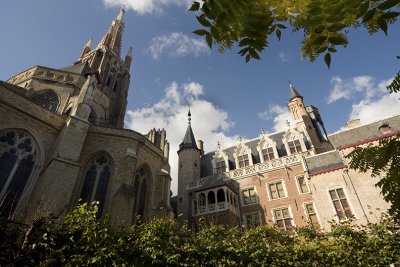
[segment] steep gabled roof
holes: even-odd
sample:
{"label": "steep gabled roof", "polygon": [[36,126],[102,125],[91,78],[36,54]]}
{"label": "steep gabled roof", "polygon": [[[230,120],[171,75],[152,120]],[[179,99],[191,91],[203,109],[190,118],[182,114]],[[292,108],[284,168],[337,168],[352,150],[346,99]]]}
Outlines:
{"label": "steep gabled roof", "polygon": [[297,97],[303,98],[303,96],[301,96],[299,92],[295,89],[291,83],[289,83],[290,91],[290,100],[291,100]]}

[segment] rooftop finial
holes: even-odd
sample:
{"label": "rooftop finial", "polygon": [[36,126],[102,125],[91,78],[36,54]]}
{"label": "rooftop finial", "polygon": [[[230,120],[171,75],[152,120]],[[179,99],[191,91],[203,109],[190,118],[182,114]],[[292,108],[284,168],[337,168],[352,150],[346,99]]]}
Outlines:
{"label": "rooftop finial", "polygon": [[91,48],[93,40],[93,38],[90,38],[86,44],[85,46]]}
{"label": "rooftop finial", "polygon": [[263,128],[261,128],[260,133],[262,135],[266,134],[265,133],[265,129]]}
{"label": "rooftop finial", "polygon": [[290,128],[290,124],[289,120],[286,120],[286,124],[288,128]]}
{"label": "rooftop finial", "polygon": [[121,22],[123,22],[125,13],[126,12],[125,9],[125,5],[121,10],[116,19],[117,20]]}
{"label": "rooftop finial", "polygon": [[187,115],[188,115],[188,124],[191,125],[191,116],[190,107]]}

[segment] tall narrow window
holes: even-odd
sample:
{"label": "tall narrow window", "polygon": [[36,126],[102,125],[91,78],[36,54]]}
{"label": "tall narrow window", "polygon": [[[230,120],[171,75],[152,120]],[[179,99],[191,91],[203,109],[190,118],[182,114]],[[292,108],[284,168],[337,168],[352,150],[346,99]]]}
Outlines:
{"label": "tall narrow window", "polygon": [[292,219],[290,215],[289,210],[288,208],[281,208],[279,209],[275,209],[273,212],[275,220],[275,222],[281,230],[291,230],[293,227],[292,223]]}
{"label": "tall narrow window", "polygon": [[258,203],[258,199],[255,191],[254,188],[249,188],[251,189],[242,190],[243,204],[245,205],[249,205],[253,204]]}
{"label": "tall narrow window", "polygon": [[346,197],[342,188],[337,188],[339,189],[330,190],[329,192],[339,220],[345,220],[350,218],[353,217],[351,210]]}
{"label": "tall narrow window", "polygon": [[302,152],[302,150],[301,145],[299,140],[295,140],[293,141],[289,141],[288,144],[290,151],[291,154]]}
{"label": "tall narrow window", "polygon": [[40,93],[34,95],[33,100],[36,104],[50,111],[55,112],[56,112],[59,104],[59,100],[57,95],[55,92],[51,91],[48,91]]}
{"label": "tall narrow window", "polygon": [[22,194],[31,175],[34,166],[37,162],[38,158],[37,153],[37,146],[32,137],[26,132],[22,130],[7,130],[0,133],[0,202],[2,202],[2,208],[0,211],[0,215],[8,215],[13,212]]}
{"label": "tall narrow window", "polygon": [[199,196],[199,206],[205,206],[206,204],[206,197],[204,193],[201,193]]}
{"label": "tall narrow window", "polygon": [[277,182],[268,185],[269,187],[270,197],[272,200],[281,198],[285,197],[285,191],[284,191],[282,182]]}
{"label": "tall narrow window", "polygon": [[238,156],[239,169],[240,168],[241,168],[249,166],[249,161],[248,156],[249,155],[246,154]]}
{"label": "tall narrow window", "polygon": [[220,157],[222,158],[217,158],[216,161],[216,173],[222,173],[226,171],[226,166],[224,158]]}
{"label": "tall narrow window", "polygon": [[308,193],[309,191],[309,189],[306,183],[306,181],[304,177],[302,176],[303,177],[298,177],[297,179],[299,192],[302,193]]}
{"label": "tall narrow window", "polygon": [[305,208],[307,215],[308,220],[310,224],[314,225],[318,225],[318,221],[316,213],[314,207],[313,203],[307,203],[306,205],[305,203]]}
{"label": "tall narrow window", "polygon": [[109,158],[104,155],[100,155],[93,160],[89,162],[87,170],[85,174],[85,178],[80,198],[84,201],[90,203],[94,201],[98,201],[99,203],[98,217],[102,216],[103,211],[106,198],[108,185],[110,179],[111,173],[111,163]]}
{"label": "tall narrow window", "polygon": [[268,148],[262,150],[263,157],[264,161],[267,161],[275,159],[274,149],[272,147],[268,147]]}
{"label": "tall narrow window", "polygon": [[135,202],[134,201],[133,213],[134,219],[133,217],[133,222],[136,222],[136,217],[139,215],[142,219],[146,217],[146,204],[149,196],[148,195],[148,189],[150,181],[150,174],[147,168],[143,167],[138,170],[134,176],[135,181],[134,182]]}

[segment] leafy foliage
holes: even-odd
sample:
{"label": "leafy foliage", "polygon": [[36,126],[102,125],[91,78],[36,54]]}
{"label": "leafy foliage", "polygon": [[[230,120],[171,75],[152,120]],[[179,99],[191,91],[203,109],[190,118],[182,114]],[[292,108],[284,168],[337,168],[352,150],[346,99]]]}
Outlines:
{"label": "leafy foliage", "polygon": [[378,145],[371,144],[366,147],[357,147],[346,157],[351,158],[350,167],[358,170],[362,172],[371,172],[372,177],[379,177],[380,179],[376,185],[381,188],[385,200],[391,203],[390,213],[400,220],[400,135],[397,135],[390,138],[385,138],[380,140]]}
{"label": "leafy foliage", "polygon": [[298,228],[291,232],[281,232],[276,227],[265,226],[244,230],[237,228],[230,229],[215,225],[204,227],[196,233],[186,228],[179,228],[175,222],[170,220],[156,219],[147,224],[134,225],[129,229],[114,229],[109,226],[107,219],[101,220],[96,219],[97,206],[82,204],[69,213],[61,224],[54,223],[54,220],[45,220],[36,226],[35,234],[27,235],[32,225],[0,219],[0,265],[47,266],[296,266],[387,266],[392,263],[400,261],[400,225],[390,216],[383,217],[379,223],[362,226],[355,226],[350,222],[334,225],[331,232],[324,232],[312,227]]}
{"label": "leafy foliage", "polygon": [[300,54],[302,59],[308,58],[312,62],[321,54],[325,54],[325,62],[329,68],[331,61],[331,54],[337,52],[337,46],[345,47],[348,43],[349,30],[364,27],[371,34],[375,33],[381,29],[386,35],[388,31],[388,24],[393,24],[400,14],[397,9],[400,5],[400,0],[361,0],[357,1],[341,0],[251,0],[204,0],[202,5],[195,1],[189,11],[200,13],[196,18],[203,28],[193,32],[198,35],[204,36],[210,48],[214,43],[219,45],[218,51],[222,52],[226,49],[231,49],[235,44],[240,47],[238,54],[245,57],[246,62],[252,59],[260,59],[260,54],[269,44],[271,36],[275,35],[280,40],[285,31],[290,28],[294,31],[303,31],[304,37]]}

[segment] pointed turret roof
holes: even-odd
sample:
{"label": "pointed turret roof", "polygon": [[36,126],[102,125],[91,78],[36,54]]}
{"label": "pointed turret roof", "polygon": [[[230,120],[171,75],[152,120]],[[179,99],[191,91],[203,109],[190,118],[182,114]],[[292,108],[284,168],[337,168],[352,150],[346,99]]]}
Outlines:
{"label": "pointed turret roof", "polygon": [[291,100],[297,97],[303,98],[303,96],[301,96],[299,92],[293,87],[292,83],[289,82],[290,92],[290,100]]}
{"label": "pointed turret roof", "polygon": [[122,34],[124,27],[124,21],[125,9],[123,8],[118,15],[112,22],[110,27],[107,32],[103,37],[97,47],[99,47],[102,45],[108,46],[111,49],[119,56],[121,55],[122,38]]}
{"label": "pointed turret roof", "polygon": [[179,150],[186,148],[193,148],[198,149],[196,142],[191,126],[191,113],[189,108],[188,117],[188,126],[186,130],[186,132],[182,142],[179,146]]}

